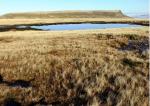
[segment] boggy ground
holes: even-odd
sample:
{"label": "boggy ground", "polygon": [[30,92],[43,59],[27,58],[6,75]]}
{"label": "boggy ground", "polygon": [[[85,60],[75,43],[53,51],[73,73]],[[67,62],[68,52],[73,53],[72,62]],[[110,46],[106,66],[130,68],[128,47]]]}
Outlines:
{"label": "boggy ground", "polygon": [[0,35],[0,105],[9,105],[16,106],[14,105],[33,106],[47,105],[58,106],[100,106],[98,105],[107,106],[148,106],[148,86],[149,74],[148,69],[149,63],[148,59],[149,53],[148,46],[149,48],[148,37],[148,30],[147,26],[142,28],[130,28],[98,30],[70,31],[19,31],[1,32]]}

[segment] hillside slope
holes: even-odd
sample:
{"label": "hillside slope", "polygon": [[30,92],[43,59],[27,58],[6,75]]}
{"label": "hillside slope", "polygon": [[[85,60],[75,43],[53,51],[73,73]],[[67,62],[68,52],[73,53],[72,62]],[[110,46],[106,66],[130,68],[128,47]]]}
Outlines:
{"label": "hillside slope", "polygon": [[0,17],[1,18],[12,18],[10,19],[15,18],[123,18],[128,17],[124,15],[120,10],[110,11],[104,11],[100,10],[102,11],[61,11],[45,12],[34,12],[18,13],[14,13],[6,14]]}

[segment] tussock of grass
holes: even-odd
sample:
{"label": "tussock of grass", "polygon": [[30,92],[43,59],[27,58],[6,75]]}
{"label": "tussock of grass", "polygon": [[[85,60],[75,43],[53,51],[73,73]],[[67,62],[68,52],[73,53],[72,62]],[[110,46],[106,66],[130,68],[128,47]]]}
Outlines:
{"label": "tussock of grass", "polygon": [[14,41],[14,40],[16,40],[11,37],[0,37],[0,42],[7,43]]}
{"label": "tussock of grass", "polygon": [[141,64],[143,63],[139,62],[135,62],[130,59],[125,58],[121,61],[123,61],[123,65],[127,65],[131,67],[135,67],[140,65]]}

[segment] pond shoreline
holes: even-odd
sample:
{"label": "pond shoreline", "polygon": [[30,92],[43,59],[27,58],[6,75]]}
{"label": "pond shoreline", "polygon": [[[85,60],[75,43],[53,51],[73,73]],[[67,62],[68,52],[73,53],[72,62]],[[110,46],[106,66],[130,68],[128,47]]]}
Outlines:
{"label": "pond shoreline", "polygon": [[[134,22],[106,22],[102,21],[100,22],[61,22],[57,23],[59,22],[55,23],[43,23],[29,24],[24,24],[10,25],[0,25],[0,32],[10,31],[13,30],[11,31],[15,31],[19,30],[17,31],[32,30],[38,30],[39,31],[43,29],[38,29],[30,27],[32,26],[37,26],[52,25],[58,25],[73,24],[124,24],[135,25],[148,26],[150,25],[146,23]],[[17,28],[20,26],[25,26],[25,28]]]}

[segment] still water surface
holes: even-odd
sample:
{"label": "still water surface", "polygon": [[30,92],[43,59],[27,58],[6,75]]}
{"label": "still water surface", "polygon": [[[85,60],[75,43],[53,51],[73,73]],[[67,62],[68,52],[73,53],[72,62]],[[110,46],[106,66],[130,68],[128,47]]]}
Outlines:
{"label": "still water surface", "polygon": [[[136,27],[140,27],[141,25],[126,24],[119,24],[115,23],[111,24],[97,24],[86,23],[82,24],[64,24],[52,25],[48,25],[34,26],[30,26],[30,28],[38,29],[45,30],[79,30],[94,29],[100,29],[115,28],[121,28]],[[25,27],[27,26],[18,26],[21,28]]]}

